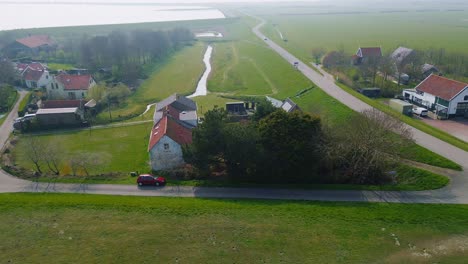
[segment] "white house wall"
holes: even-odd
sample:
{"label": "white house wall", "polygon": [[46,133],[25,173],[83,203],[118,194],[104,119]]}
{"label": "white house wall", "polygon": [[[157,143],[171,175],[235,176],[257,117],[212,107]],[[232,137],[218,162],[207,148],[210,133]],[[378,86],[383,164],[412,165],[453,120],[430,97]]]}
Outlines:
{"label": "white house wall", "polygon": [[[184,164],[182,148],[179,144],[167,136],[165,135],[150,151],[150,160],[152,169],[156,171],[161,170],[165,170],[174,168],[180,166]],[[169,145],[168,149],[165,149],[165,144]]]}
{"label": "white house wall", "polygon": [[464,100],[464,96],[468,96],[468,87],[465,88],[465,89],[454,98],[451,101],[449,105],[449,114],[451,115],[455,115],[456,113],[458,103],[464,102],[468,102],[468,100]]}

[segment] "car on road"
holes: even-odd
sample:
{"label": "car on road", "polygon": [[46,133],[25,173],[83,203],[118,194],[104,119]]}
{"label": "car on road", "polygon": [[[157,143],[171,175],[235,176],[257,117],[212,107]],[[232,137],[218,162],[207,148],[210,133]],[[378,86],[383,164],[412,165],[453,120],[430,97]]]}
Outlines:
{"label": "car on road", "polygon": [[166,184],[166,180],[164,177],[149,175],[151,174],[142,174],[137,178],[137,182],[138,186],[148,185],[157,186],[162,186]]}

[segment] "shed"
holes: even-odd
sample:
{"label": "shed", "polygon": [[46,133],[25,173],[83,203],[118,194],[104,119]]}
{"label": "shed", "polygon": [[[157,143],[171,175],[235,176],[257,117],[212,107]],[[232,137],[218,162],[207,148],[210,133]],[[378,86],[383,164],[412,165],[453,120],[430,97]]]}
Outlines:
{"label": "shed", "polygon": [[413,104],[397,99],[391,99],[389,102],[389,106],[393,109],[402,114],[404,114],[410,116],[412,115]]}
{"label": "shed", "polygon": [[381,89],[379,88],[363,88],[358,90],[359,92],[360,93],[368,97],[372,98],[376,98],[380,97],[381,91]]}
{"label": "shed", "polygon": [[81,111],[76,107],[71,108],[59,108],[39,109],[36,114],[37,120],[42,127],[50,127],[71,126],[76,126],[81,125],[83,120]]}
{"label": "shed", "polygon": [[227,103],[226,104],[226,109],[229,114],[243,115],[247,114],[244,102],[229,102]]}

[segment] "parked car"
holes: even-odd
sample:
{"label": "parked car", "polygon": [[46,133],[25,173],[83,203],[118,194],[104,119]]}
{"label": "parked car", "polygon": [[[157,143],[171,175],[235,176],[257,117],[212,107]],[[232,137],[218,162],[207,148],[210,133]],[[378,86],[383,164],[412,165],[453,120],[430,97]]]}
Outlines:
{"label": "parked car", "polygon": [[148,185],[162,186],[166,184],[166,180],[164,177],[156,176],[156,177],[152,175],[148,174],[141,174],[137,179],[137,183],[139,186]]}
{"label": "parked car", "polygon": [[413,113],[420,116],[421,117],[427,117],[428,115],[428,110],[422,107],[415,107],[417,108],[413,108]]}

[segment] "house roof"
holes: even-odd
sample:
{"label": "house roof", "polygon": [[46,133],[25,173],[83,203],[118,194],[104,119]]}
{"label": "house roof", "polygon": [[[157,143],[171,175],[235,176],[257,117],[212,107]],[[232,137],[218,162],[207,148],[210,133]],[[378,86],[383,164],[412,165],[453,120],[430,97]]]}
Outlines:
{"label": "house roof", "polygon": [[397,62],[400,63],[412,53],[415,50],[404,47],[399,47],[391,54],[391,58]]}
{"label": "house roof", "polygon": [[160,111],[166,107],[166,106],[170,105],[180,111],[196,111],[197,109],[196,103],[192,100],[187,98],[184,96],[176,94],[174,94],[160,102],[156,104],[156,110],[154,111]]}
{"label": "house roof", "polygon": [[192,129],[180,122],[169,116],[165,115],[153,128],[151,132],[148,149],[149,152],[164,136],[167,136],[176,142],[180,145],[186,145],[192,143]]}
{"label": "house roof", "polygon": [[32,81],[39,81],[42,76],[44,73],[44,71],[39,71],[33,70],[29,68],[28,68],[24,71],[23,76],[23,77],[25,80]]}
{"label": "house roof", "polygon": [[46,100],[48,101],[43,101],[42,109],[59,108],[66,108],[81,107],[87,103],[87,101],[83,100]]}
{"label": "house roof", "polygon": [[287,98],[283,103],[281,107],[281,108],[287,112],[292,112],[296,110],[300,110],[296,103],[294,103],[291,99]]}
{"label": "house roof", "polygon": [[36,115],[40,115],[57,114],[63,114],[76,113],[78,110],[77,106],[72,108],[57,108],[43,109],[45,108],[39,109],[36,113]]}
{"label": "house roof", "polygon": [[422,67],[422,71],[423,73],[427,72],[431,70],[433,70],[437,72],[439,71],[438,68],[433,65],[425,63]]}
{"label": "house roof", "polygon": [[62,84],[63,84],[64,88],[64,90],[88,90],[92,81],[92,79],[91,75],[77,75],[63,74],[63,73],[56,76],[56,80]]}
{"label": "house roof", "polygon": [[31,36],[15,40],[19,43],[20,43],[25,46],[30,48],[34,48],[46,45],[53,45],[54,43],[52,39],[47,35],[33,35]]}
{"label": "house roof", "polygon": [[431,94],[433,95],[449,101],[457,95],[466,88],[468,87],[468,84],[461,82],[453,80],[437,75],[432,74],[428,77],[416,87],[416,90]]}
{"label": "house roof", "polygon": [[380,47],[362,47],[358,50],[358,54],[357,55],[363,58],[366,57],[380,57],[382,56],[382,52]]}
{"label": "house roof", "polygon": [[267,96],[266,95],[266,100],[268,100],[274,107],[279,108],[282,106],[283,102],[274,98]]}

